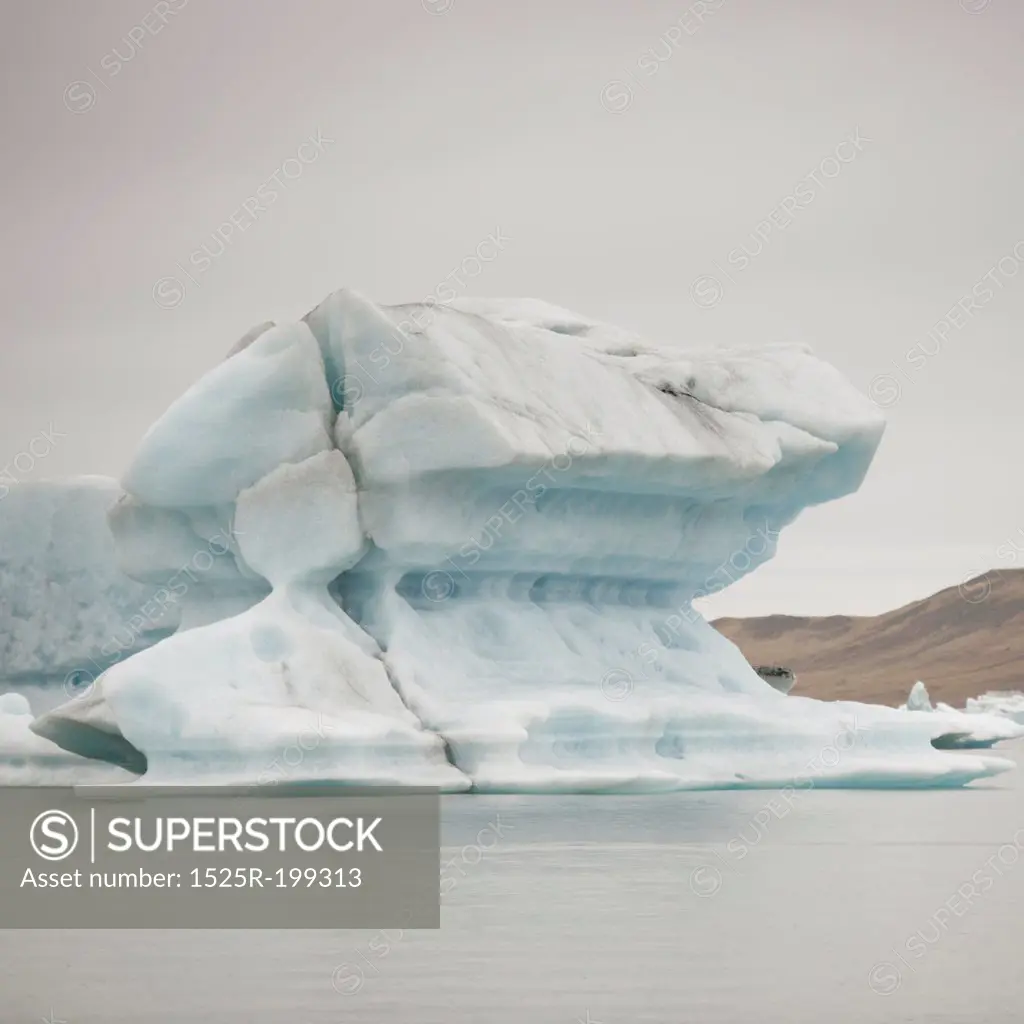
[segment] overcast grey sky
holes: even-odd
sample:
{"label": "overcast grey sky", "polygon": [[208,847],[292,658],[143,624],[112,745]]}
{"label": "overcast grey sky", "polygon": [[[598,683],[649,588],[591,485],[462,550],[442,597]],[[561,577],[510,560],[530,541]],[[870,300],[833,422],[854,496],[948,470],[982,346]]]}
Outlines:
{"label": "overcast grey sky", "polygon": [[298,317],[335,287],[350,285],[385,303],[423,299],[498,228],[509,241],[461,294],[536,296],[651,335],[700,343],[807,342],[888,407],[889,430],[865,486],[857,495],[807,513],[783,536],[777,561],[713,600],[715,614],[874,612],[958,582],[968,570],[1009,566],[1008,539],[1024,547],[1020,327],[1024,305],[1024,202],[1021,197],[1024,7],[1013,0],[664,0],[291,0],[58,1],[6,3],[2,47],[4,171],[0,436],[5,464],[47,429],[64,435],[21,476],[30,479],[85,473],[121,474],[147,425],[257,321]]}

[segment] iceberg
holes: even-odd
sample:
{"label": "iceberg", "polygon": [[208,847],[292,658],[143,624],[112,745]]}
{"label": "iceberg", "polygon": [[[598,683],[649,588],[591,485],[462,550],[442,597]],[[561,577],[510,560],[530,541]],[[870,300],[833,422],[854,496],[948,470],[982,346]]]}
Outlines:
{"label": "iceberg", "polygon": [[149,596],[146,588],[121,570],[106,514],[123,492],[115,479],[92,476],[12,485],[0,502],[0,679],[7,683],[67,682],[68,689],[87,684],[109,664],[155,642],[177,627],[179,610],[170,606],[162,618],[129,623]]}
{"label": "iceberg", "polygon": [[1017,691],[989,691],[974,698],[967,698],[965,711],[970,714],[993,714],[1003,716],[1019,724],[1024,725],[1024,693]]}
{"label": "iceberg", "polygon": [[25,785],[117,784],[133,780],[137,776],[99,759],[89,759],[70,753],[32,731],[33,715],[29,701],[19,692],[0,693],[0,785],[10,786]]}
{"label": "iceberg", "polygon": [[[146,779],[235,780],[324,779],[365,784],[423,784],[447,790],[618,792],[781,786],[809,777],[817,785],[907,787],[959,785],[1011,768],[1005,759],[937,750],[932,742],[949,725],[934,713],[788,696],[765,681],[692,605],[773,557],[780,533],[804,508],[857,490],[885,427],[880,411],[803,346],[697,350],[636,335],[536,300],[464,299],[445,305],[382,305],[341,289],[296,323],[254,327],[151,427],[141,442],[109,519],[119,562],[133,578],[153,583],[187,557],[195,570],[166,589],[183,588],[181,622],[173,634],[107,669],[89,690],[32,723],[34,731],[72,752],[146,770]],[[1005,720],[992,741],[1020,734]]]}
{"label": "iceberg", "polygon": [[929,712],[934,710],[929,694],[925,685],[922,681],[916,681],[912,687],[907,700],[906,704],[901,707],[904,710]]}
{"label": "iceberg", "polygon": [[797,677],[793,671],[783,666],[775,665],[759,665],[754,667],[757,674],[779,692],[788,693],[796,685]]}
{"label": "iceberg", "polygon": [[992,747],[997,741],[1024,736],[1024,726],[1018,729],[1000,717],[999,713],[988,713],[981,707],[974,709],[968,707],[969,714],[940,701],[933,706],[925,684],[918,680],[912,687],[906,703],[901,706],[901,710],[913,712],[926,712],[934,715],[936,722],[941,722],[943,731],[932,738],[932,745],[939,749],[967,749]]}

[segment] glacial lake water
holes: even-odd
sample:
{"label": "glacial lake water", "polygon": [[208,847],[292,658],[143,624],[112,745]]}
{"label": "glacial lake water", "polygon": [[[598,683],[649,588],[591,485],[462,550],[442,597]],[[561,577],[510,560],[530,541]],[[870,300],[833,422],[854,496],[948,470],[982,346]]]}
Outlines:
{"label": "glacial lake water", "polygon": [[[632,797],[451,797],[444,804],[445,859],[453,857],[439,931],[125,932],[0,931],[0,1022],[32,1024],[44,1019],[77,1024],[325,1024],[330,1021],[381,1024],[737,1024],[754,1020],[760,1024],[1017,1024],[1024,1019],[1024,855],[1024,766],[1018,771],[960,791],[807,791],[787,807],[774,792],[721,792]],[[1024,743],[1002,751],[1020,761]]]}

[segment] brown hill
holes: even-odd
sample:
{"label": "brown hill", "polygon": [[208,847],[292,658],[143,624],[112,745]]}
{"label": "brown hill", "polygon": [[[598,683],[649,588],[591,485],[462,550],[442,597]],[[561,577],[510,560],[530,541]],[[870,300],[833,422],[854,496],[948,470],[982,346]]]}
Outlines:
{"label": "brown hill", "polygon": [[722,618],[712,624],[739,647],[752,665],[786,665],[798,675],[792,693],[826,699],[849,699],[897,705],[904,702],[914,681],[923,679],[932,698],[963,707],[965,699],[990,689],[1024,689],[1024,570],[995,570],[888,613],[871,617],[799,617],[780,615],[752,618]]}

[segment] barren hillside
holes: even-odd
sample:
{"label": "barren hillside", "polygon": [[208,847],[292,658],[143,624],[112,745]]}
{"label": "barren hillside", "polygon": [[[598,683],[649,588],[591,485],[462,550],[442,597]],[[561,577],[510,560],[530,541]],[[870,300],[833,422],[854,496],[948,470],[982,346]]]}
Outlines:
{"label": "barren hillside", "polygon": [[797,617],[781,615],[744,619],[722,618],[712,624],[740,647],[750,663],[786,665],[798,674],[793,693],[827,699],[851,699],[892,704],[902,703],[915,680],[924,680],[932,697],[961,707],[966,698],[990,689],[1024,689],[1024,569],[994,571],[893,611],[875,617]]}

